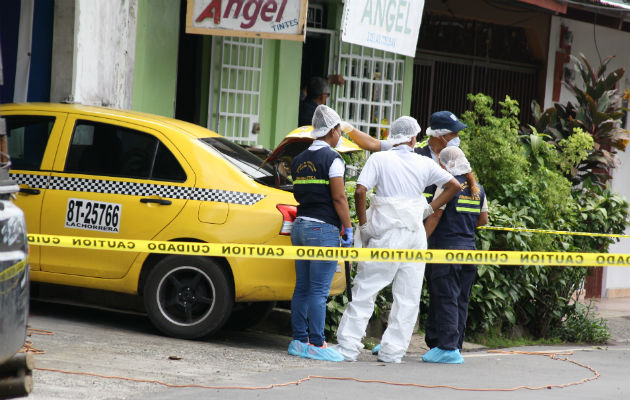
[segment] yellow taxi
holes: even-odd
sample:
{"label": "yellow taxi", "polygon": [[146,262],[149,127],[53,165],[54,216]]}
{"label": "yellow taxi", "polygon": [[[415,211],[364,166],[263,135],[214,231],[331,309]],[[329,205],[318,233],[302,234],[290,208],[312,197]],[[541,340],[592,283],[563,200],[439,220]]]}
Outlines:
{"label": "yellow taxi", "polygon": [[[295,201],[291,193],[277,188],[287,185],[271,166],[238,145],[200,126],[169,118],[136,112],[69,104],[30,103],[1,105],[0,112],[7,121],[8,147],[12,162],[9,176],[19,184],[16,203],[25,213],[28,232],[89,238],[284,245],[290,245],[290,229],[295,213]],[[223,326],[234,310],[239,310],[244,318],[261,314],[258,305],[292,298],[295,276],[292,260],[170,255],[41,246],[32,245],[29,256],[32,281],[142,295],[149,319],[163,334],[183,338],[196,338],[210,334]],[[342,292],[346,281],[339,267],[331,287],[331,295]]]}

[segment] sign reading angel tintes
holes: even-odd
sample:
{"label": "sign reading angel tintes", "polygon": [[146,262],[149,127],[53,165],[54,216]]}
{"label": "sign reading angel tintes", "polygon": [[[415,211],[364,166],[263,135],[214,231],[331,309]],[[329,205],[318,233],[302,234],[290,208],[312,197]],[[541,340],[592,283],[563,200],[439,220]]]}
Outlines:
{"label": "sign reading angel tintes", "polygon": [[186,32],[200,34],[224,36],[239,36],[304,41],[307,10],[307,0],[187,0]]}
{"label": "sign reading angel tintes", "polygon": [[342,22],[342,41],[405,55],[411,57],[415,57],[417,43],[424,5],[424,0],[346,0]]}

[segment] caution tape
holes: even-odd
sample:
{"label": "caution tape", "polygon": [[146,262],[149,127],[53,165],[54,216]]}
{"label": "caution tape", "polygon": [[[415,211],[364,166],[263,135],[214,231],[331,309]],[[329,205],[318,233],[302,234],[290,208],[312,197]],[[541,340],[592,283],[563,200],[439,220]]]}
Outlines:
{"label": "caution tape", "polygon": [[570,235],[598,237],[628,238],[630,237],[630,235],[612,234],[593,233],[587,232],[558,231],[556,230],[531,229],[525,228],[515,228],[495,226],[481,226],[477,229],[493,230],[510,231],[523,232],[542,233],[547,234]]}
{"label": "caution tape", "polygon": [[28,258],[19,262],[0,272],[0,282],[8,281],[15,277],[19,274],[25,269],[28,264]]}
{"label": "caution tape", "polygon": [[510,265],[580,266],[630,266],[630,254],[543,252],[498,251],[388,249],[376,248],[339,248],[325,247],[261,245],[247,244],[182,242],[114,239],[28,234],[29,245],[79,248],[86,249],[172,254],[229,257],[289,259],[328,260],[394,262],[415,262],[438,263]]}

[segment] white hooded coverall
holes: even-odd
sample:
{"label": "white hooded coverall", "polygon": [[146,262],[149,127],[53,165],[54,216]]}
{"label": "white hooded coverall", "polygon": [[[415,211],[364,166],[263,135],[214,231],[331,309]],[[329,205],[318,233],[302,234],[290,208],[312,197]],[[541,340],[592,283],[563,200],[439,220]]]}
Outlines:
{"label": "white hooded coverall", "polygon": [[[357,182],[368,189],[375,187],[376,195],[372,197],[366,213],[368,227],[369,241],[362,247],[379,248],[427,249],[427,240],[422,218],[424,209],[427,205],[423,192],[425,187],[434,184],[441,186],[453,177],[428,158],[415,154],[409,146],[400,145],[392,150],[371,155],[365,165]],[[407,350],[418,314],[425,263],[408,261],[407,256],[414,260],[411,252],[401,252],[401,262],[360,262],[353,284],[352,293],[353,298],[344,313],[337,332],[338,349],[347,360],[355,360],[364,346],[361,341],[374,308],[375,298],[380,291],[392,282],[393,305],[389,316],[387,328],[382,337],[379,361],[399,363]]]}

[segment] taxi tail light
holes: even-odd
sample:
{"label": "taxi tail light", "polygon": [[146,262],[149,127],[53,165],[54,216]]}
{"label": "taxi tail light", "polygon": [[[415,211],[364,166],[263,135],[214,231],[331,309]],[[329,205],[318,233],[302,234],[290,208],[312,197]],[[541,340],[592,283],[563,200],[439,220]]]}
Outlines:
{"label": "taxi tail light", "polygon": [[280,235],[290,235],[291,233],[292,227],[297,215],[297,207],[292,205],[278,204],[277,208],[283,216],[283,221],[280,232]]}

